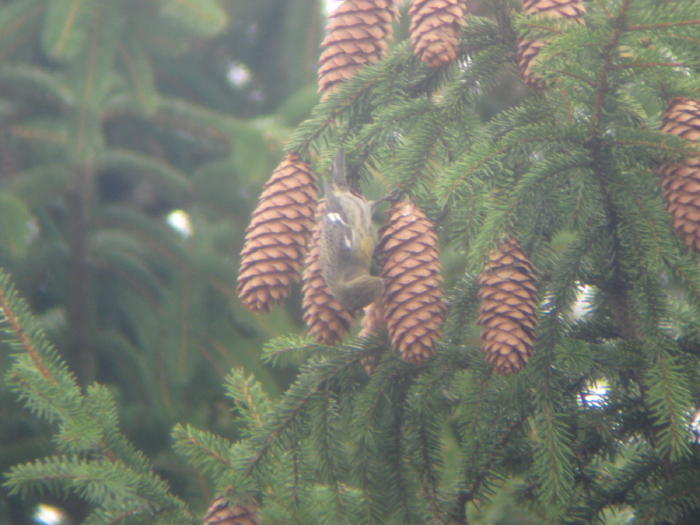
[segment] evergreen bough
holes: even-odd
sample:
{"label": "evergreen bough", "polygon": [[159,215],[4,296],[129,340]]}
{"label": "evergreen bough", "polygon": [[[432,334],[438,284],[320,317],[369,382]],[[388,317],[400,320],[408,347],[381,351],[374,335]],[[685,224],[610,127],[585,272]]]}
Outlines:
{"label": "evergreen bough", "polygon": [[[657,167],[697,154],[697,146],[659,131],[662,113],[673,97],[700,98],[700,4],[695,0],[604,0],[588,3],[583,24],[538,19],[536,27],[507,0],[497,0],[492,18],[471,15],[461,34],[460,62],[435,70],[421,64],[405,41],[396,45],[386,60],[359,70],[329,95],[295,132],[288,149],[305,157],[317,154],[327,164],[342,142],[360,180],[382,175],[387,188],[418,203],[438,226],[442,238],[450,309],[437,355],[420,367],[400,361],[382,337],[356,339],[331,348],[289,335],[271,341],[263,352],[272,364],[302,363],[296,379],[279,400],[269,398],[255,381],[234,369],[225,385],[243,430],[238,442],[187,425],[175,428],[175,446],[235,503],[256,498],[264,523],[468,523],[479,505],[509,485],[517,502],[548,523],[592,523],[618,519],[630,512],[642,523],[698,523],[700,505],[700,446],[690,424],[700,399],[700,274],[697,257],[676,238],[661,193]],[[6,483],[14,492],[40,487],[72,488],[97,505],[95,524],[110,513],[147,504],[166,513],[184,508],[151,474],[145,461],[119,436],[109,399],[100,386],[81,393],[3,276],[3,325],[19,358],[10,376],[21,398],[38,414],[60,423],[56,440],[61,456],[13,468]],[[524,371],[508,377],[495,376],[483,359],[476,329],[478,276],[493,248],[514,235],[539,271],[539,321],[533,355]],[[480,110],[490,91],[516,74],[517,37],[527,29],[529,38],[546,40],[533,67],[549,88],[516,96],[511,106],[490,114]],[[376,354],[381,358],[369,379],[361,370],[362,361]],[[104,484],[93,483],[90,472],[107,477]],[[98,459],[109,451],[115,461]]]}

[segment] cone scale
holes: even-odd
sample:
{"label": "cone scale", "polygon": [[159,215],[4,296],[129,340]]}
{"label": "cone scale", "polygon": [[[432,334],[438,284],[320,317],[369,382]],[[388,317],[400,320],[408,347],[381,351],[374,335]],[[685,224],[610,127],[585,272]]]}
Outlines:
{"label": "cone scale", "polygon": [[[663,193],[672,221],[673,226],[679,236],[688,247],[696,252],[700,253],[700,155],[687,158],[679,162],[663,164],[659,169]],[[700,101],[688,98],[679,97],[671,101],[664,115],[661,131],[675,135],[695,143],[700,143]]]}
{"label": "cone scale", "polygon": [[536,276],[534,267],[522,250],[517,240],[511,238],[491,253],[489,261],[479,278],[479,291],[478,295],[481,300],[479,323],[482,327],[482,349],[485,354],[487,362],[500,374],[510,374],[518,371],[525,367],[533,351],[533,345],[535,337],[537,300]]}
{"label": "cone scale", "polygon": [[269,311],[273,305],[282,302],[289,294],[292,282],[297,281],[313,226],[313,217],[318,197],[314,174],[308,165],[296,154],[290,153],[280,163],[265,186],[246,232],[245,242],[242,250],[237,289],[240,300],[253,312]]}

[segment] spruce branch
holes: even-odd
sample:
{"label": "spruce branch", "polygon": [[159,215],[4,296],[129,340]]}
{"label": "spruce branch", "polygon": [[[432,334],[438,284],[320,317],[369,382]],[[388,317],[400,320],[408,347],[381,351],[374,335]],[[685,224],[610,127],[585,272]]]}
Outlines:
{"label": "spruce branch", "polygon": [[665,22],[652,24],[648,24],[628,25],[626,28],[627,31],[642,31],[664,29],[671,29],[684,26],[700,25],[700,20],[680,20],[682,21],[670,22]]}
{"label": "spruce branch", "polygon": [[54,456],[10,468],[5,483],[11,494],[25,494],[36,488],[38,481],[50,490],[64,494],[75,492],[93,504],[101,506],[108,512],[119,509],[123,512],[125,508],[132,513],[144,511],[152,513],[160,507],[173,507],[182,512],[180,523],[191,523],[184,505],[181,501],[170,494],[167,485],[153,474],[138,473],[120,464],[102,460],[87,460],[74,456]]}
{"label": "spruce branch", "polygon": [[643,62],[638,63],[613,64],[610,66],[610,70],[617,70],[639,68],[662,67],[674,67],[687,68],[692,67],[692,64],[684,62]]}
{"label": "spruce branch", "polygon": [[405,439],[404,431],[405,421],[405,407],[403,403],[406,395],[406,391],[397,391],[395,408],[392,415],[390,439],[390,448],[386,451],[388,455],[387,462],[392,468],[391,481],[396,492],[399,505],[398,512],[404,522],[410,521],[414,503],[412,496],[414,492],[410,482],[410,478],[405,474],[406,467],[404,463]]}
{"label": "spruce branch", "polygon": [[176,425],[172,432],[176,450],[186,456],[197,465],[199,469],[210,475],[213,480],[226,476],[227,472],[235,466],[230,457],[230,453],[232,445],[229,441],[221,437],[196,429],[189,425]]}
{"label": "spruce branch", "polygon": [[557,506],[564,506],[574,487],[573,468],[572,463],[573,459],[572,436],[561,412],[546,401],[532,420],[533,427],[536,437],[534,459],[534,467],[537,474],[540,489],[547,500]]}
{"label": "spruce branch", "polygon": [[[663,453],[675,461],[686,457],[691,453],[690,446],[691,437],[689,427],[689,420],[692,404],[689,386],[682,365],[662,350],[648,371],[644,382],[648,385],[647,395],[649,404],[658,428],[659,447]],[[659,345],[664,345],[660,340]]]}
{"label": "spruce branch", "polygon": [[[594,141],[600,138],[601,132],[603,109],[604,103],[609,92],[609,75],[613,65],[613,60],[617,56],[619,43],[626,26],[626,14],[633,0],[623,0],[618,13],[615,17],[610,20],[613,31],[608,42],[602,47],[602,66],[598,75],[598,79],[596,85],[596,95],[591,124],[591,139]],[[611,13],[607,16],[612,17]]]}
{"label": "spruce branch", "polygon": [[32,491],[48,489],[63,494],[76,493],[105,512],[117,515],[122,513],[157,512],[164,509],[176,509],[182,523],[189,522],[189,512],[183,502],[171,494],[166,483],[156,475],[146,458],[129,443],[119,430],[116,406],[110,392],[102,385],[92,385],[82,394],[73,375],[46,337],[36,318],[30,313],[24,300],[19,297],[6,272],[0,269],[0,330],[14,355],[14,363],[8,373],[9,382],[29,409],[52,422],[58,423],[56,442],[63,455],[51,456],[10,468],[5,483],[11,493],[25,495]]}
{"label": "spruce branch", "polygon": [[320,397],[317,407],[312,407],[312,427],[311,432],[318,459],[318,469],[321,478],[329,484],[334,496],[336,515],[341,523],[346,523],[349,517],[343,497],[344,489],[341,482],[342,474],[346,468],[341,443],[338,438],[340,430],[338,408],[338,403],[331,392],[327,389],[323,389],[320,393]]}
{"label": "spruce branch", "polygon": [[441,454],[442,450],[440,436],[440,423],[437,417],[441,412],[436,411],[431,414],[422,411],[408,416],[409,426],[408,432],[413,433],[412,440],[416,440],[415,465],[421,485],[422,496],[427,500],[430,514],[433,522],[441,525],[447,523],[442,506],[442,498],[440,492],[440,485],[442,461]]}
{"label": "spruce branch", "polygon": [[245,471],[248,476],[260,467],[260,463],[285,433],[297,422],[297,418],[319,394],[322,385],[331,382],[345,371],[362,359],[363,353],[345,350],[337,356],[308,363],[302,367],[301,372],[293,384],[286,393],[282,401],[253,440],[255,452],[247,461]]}
{"label": "spruce branch", "polygon": [[0,320],[0,328],[4,325],[8,325],[14,337],[19,341],[21,346],[31,359],[34,365],[44,378],[57,385],[58,381],[47,365],[37,349],[23,328],[10,303],[14,303],[14,307],[23,317],[27,315],[25,305],[17,299],[15,288],[11,285],[9,275],[0,269],[0,306],[3,316]]}
{"label": "spruce branch", "polygon": [[268,417],[271,410],[271,401],[269,397],[264,391],[262,386],[259,382],[255,381],[252,375],[246,376],[243,369],[233,369],[226,378],[225,385],[227,396],[232,399],[250,429],[261,429]]}
{"label": "spruce branch", "polygon": [[388,58],[376,64],[363,67],[331,93],[313,111],[311,117],[297,127],[287,147],[289,152],[306,152],[314,142],[328,132],[332,131],[338,123],[340,118],[355,111],[359,102],[371,94],[373,90],[395,70],[403,66],[411,54],[410,46],[405,42],[397,45]]}

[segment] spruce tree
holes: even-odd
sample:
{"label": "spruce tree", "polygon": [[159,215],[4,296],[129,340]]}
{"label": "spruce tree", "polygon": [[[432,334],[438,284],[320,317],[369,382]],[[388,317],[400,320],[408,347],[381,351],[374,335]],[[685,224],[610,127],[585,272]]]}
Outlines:
{"label": "spruce tree", "polygon": [[[695,0],[526,0],[496,0],[487,6],[471,1],[463,20],[450,21],[449,28],[459,27],[459,48],[452,63],[425,64],[405,37],[392,44],[387,57],[354,70],[339,81],[294,133],[286,148],[325,177],[338,149],[345,149],[354,187],[371,197],[411,203],[438,233],[422,243],[441,254],[447,314],[434,350],[417,363],[403,360],[393,334],[380,329],[391,315],[372,313],[361,334],[330,346],[294,332],[271,340],[262,350],[271,365],[299,365],[298,375],[283,395],[276,399],[247,371],[234,367],[224,384],[240,433],[224,436],[185,421],[173,428],[174,447],[208,479],[215,494],[205,518],[212,524],[226,513],[261,523],[494,523],[488,502],[510,499],[513,511],[545,523],[697,523],[700,517],[700,445],[693,419],[700,403],[700,274],[695,233],[700,84],[700,4]],[[94,505],[93,522],[191,522],[197,519],[153,474],[149,463],[120,436],[108,391],[97,385],[82,393],[3,274],[0,323],[17,357],[9,376],[21,399],[37,414],[57,423],[57,456],[11,468],[5,485],[17,493],[48,488],[76,491]],[[378,256],[386,261],[396,254],[386,248],[397,221],[390,210]],[[403,319],[420,320],[419,293],[402,303]],[[436,12],[461,2],[444,0],[413,2]],[[406,287],[425,284],[412,276]]]}

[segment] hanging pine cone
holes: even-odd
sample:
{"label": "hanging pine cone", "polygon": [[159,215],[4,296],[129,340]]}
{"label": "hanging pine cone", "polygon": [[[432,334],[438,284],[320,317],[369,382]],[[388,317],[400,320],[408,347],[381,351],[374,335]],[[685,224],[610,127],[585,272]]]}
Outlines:
{"label": "hanging pine cone", "polygon": [[[659,173],[662,177],[661,183],[668,210],[672,217],[673,226],[686,245],[700,254],[700,156],[685,159],[677,163],[667,163],[659,168]],[[680,97],[672,100],[665,114],[661,130],[696,143],[700,143],[700,101]]]}
{"label": "hanging pine cone", "polygon": [[[538,15],[556,19],[567,18],[573,21],[580,22],[585,13],[585,7],[582,0],[523,0],[523,12],[528,15]],[[546,88],[546,84],[543,78],[532,70],[538,54],[546,42],[522,38],[518,38],[516,59],[522,77],[525,83],[534,88],[540,90]]]}
{"label": "hanging pine cone", "polygon": [[331,13],[326,36],[321,45],[323,50],[319,60],[319,92],[327,94],[339,83],[355,74],[356,70],[364,65],[376,62],[385,56],[388,49],[387,41],[391,39],[393,31],[392,22],[398,15],[398,10],[395,5],[395,0],[345,0]]}
{"label": "hanging pine cone", "polygon": [[384,307],[382,298],[380,297],[363,309],[364,314],[361,323],[361,329],[357,336],[367,338],[379,335],[386,327],[384,315]]}
{"label": "hanging pine cone", "polygon": [[538,74],[533,71],[533,65],[536,57],[545,43],[538,40],[530,40],[518,37],[516,58],[519,70],[523,81],[529,86],[540,91],[547,87],[543,78]]}
{"label": "hanging pine cone", "polygon": [[278,166],[265,186],[246,232],[245,242],[242,250],[237,292],[242,302],[253,312],[269,311],[273,305],[285,299],[289,293],[292,281],[299,281],[299,273],[313,225],[313,214],[318,198],[314,174],[309,166],[293,153],[289,153]]}
{"label": "hanging pine cone", "polygon": [[438,67],[446,65],[456,59],[459,45],[459,27],[463,25],[467,7],[467,0],[413,0],[409,12],[411,17],[410,30],[411,42],[415,53],[422,61],[432,67]]}
{"label": "hanging pine cone", "polygon": [[700,101],[684,97],[679,97],[672,99],[664,115],[661,131],[681,137],[692,142],[700,142]]}
{"label": "hanging pine cone", "polygon": [[534,267],[524,253],[516,239],[511,239],[491,253],[490,260],[479,278],[479,297],[482,301],[478,323],[483,327],[482,338],[482,349],[485,353],[487,362],[493,366],[498,374],[509,374],[518,371],[525,367],[533,351],[533,343],[535,338],[537,298],[536,277]]}
{"label": "hanging pine cone", "polygon": [[422,364],[435,353],[440,327],[444,319],[445,310],[442,291],[437,237],[432,223],[420,209],[411,202],[396,202],[389,211],[387,221],[381,230],[379,244],[382,257],[382,277],[386,283],[383,296],[387,329],[393,346],[405,361],[416,364]]}
{"label": "hanging pine cone", "polygon": [[529,15],[544,14],[556,18],[569,18],[576,19],[582,17],[585,13],[585,7],[582,0],[523,0],[523,12]]}
{"label": "hanging pine cone", "polygon": [[[386,328],[383,299],[380,297],[364,308],[364,314],[361,323],[361,328],[358,336],[362,338],[367,338],[379,336]],[[379,361],[379,354],[372,354],[362,359],[361,363],[367,374],[371,376]]]}
{"label": "hanging pine cone", "polygon": [[303,317],[308,329],[308,334],[321,344],[333,345],[343,339],[343,335],[352,327],[353,317],[333,296],[324,279],[321,271],[320,254],[320,242],[322,222],[319,218],[323,215],[323,202],[320,202],[317,212],[317,220],[313,230],[311,244],[304,265],[302,292],[303,296]]}
{"label": "hanging pine cone", "polygon": [[232,505],[224,497],[217,497],[212,503],[207,511],[203,520],[203,525],[262,525],[262,521],[258,516],[258,505],[253,501],[236,505]]}

